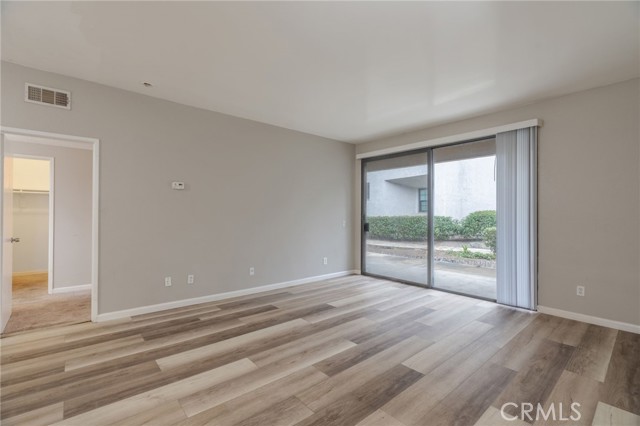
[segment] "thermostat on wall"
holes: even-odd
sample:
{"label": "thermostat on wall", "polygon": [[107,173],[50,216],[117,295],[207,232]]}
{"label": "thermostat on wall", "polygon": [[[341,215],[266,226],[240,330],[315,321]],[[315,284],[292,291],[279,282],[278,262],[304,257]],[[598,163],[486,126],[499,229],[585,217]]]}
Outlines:
{"label": "thermostat on wall", "polygon": [[177,182],[173,181],[171,185],[172,189],[177,190],[183,190],[185,189],[185,185],[184,182]]}

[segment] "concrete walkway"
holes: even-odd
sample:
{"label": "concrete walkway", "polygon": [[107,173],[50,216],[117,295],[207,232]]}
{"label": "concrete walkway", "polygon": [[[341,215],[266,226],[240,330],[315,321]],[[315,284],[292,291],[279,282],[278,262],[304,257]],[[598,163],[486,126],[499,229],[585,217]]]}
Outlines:
{"label": "concrete walkway", "polygon": [[[436,262],[434,272],[434,288],[438,288],[490,299],[496,299],[496,286],[495,269],[483,268],[446,262]],[[412,282],[426,285],[428,273],[426,259],[413,258],[367,252],[366,257],[366,269],[368,273]],[[402,243],[404,248],[409,243]]]}
{"label": "concrete walkway", "polygon": [[[479,241],[436,241],[434,245],[435,249],[445,251],[463,251],[463,246],[467,246],[467,249],[472,252],[485,253],[490,254],[491,250],[485,247],[483,243]],[[391,241],[367,239],[367,245],[371,245],[387,247],[402,248],[411,248],[424,250],[428,249],[428,242],[402,241]]]}

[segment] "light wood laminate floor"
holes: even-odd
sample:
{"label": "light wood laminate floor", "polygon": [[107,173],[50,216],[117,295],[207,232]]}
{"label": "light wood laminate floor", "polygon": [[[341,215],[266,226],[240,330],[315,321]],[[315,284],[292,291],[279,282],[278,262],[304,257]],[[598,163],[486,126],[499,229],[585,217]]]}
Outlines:
{"label": "light wood laminate floor", "polygon": [[[640,335],[506,307],[475,299],[359,276],[352,276],[103,323],[67,325],[17,334],[1,339],[1,416],[3,425],[71,424],[76,425],[334,425],[387,426],[532,424],[533,420],[508,422],[501,417],[501,408],[506,402],[540,404],[547,410],[565,403],[565,417],[572,402],[579,402],[580,421],[539,421],[534,424],[639,425],[640,413]],[[516,415],[513,404],[505,412]]]}

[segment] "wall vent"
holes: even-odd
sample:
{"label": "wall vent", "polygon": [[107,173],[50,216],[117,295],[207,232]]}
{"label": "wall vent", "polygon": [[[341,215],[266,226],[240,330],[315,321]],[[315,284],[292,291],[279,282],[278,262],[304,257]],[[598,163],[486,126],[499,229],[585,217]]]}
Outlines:
{"label": "wall vent", "polygon": [[67,109],[71,109],[71,103],[70,92],[62,90],[45,87],[29,83],[25,83],[25,101],[28,102],[57,107]]}

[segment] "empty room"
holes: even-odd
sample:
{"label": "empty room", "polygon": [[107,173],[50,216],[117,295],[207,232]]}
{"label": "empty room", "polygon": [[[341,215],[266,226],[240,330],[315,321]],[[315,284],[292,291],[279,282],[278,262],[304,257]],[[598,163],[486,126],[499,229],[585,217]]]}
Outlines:
{"label": "empty room", "polygon": [[0,121],[3,194],[0,305],[0,422],[4,425],[239,425],[448,426],[551,425],[640,426],[640,1],[623,2],[163,1],[1,1]]}

